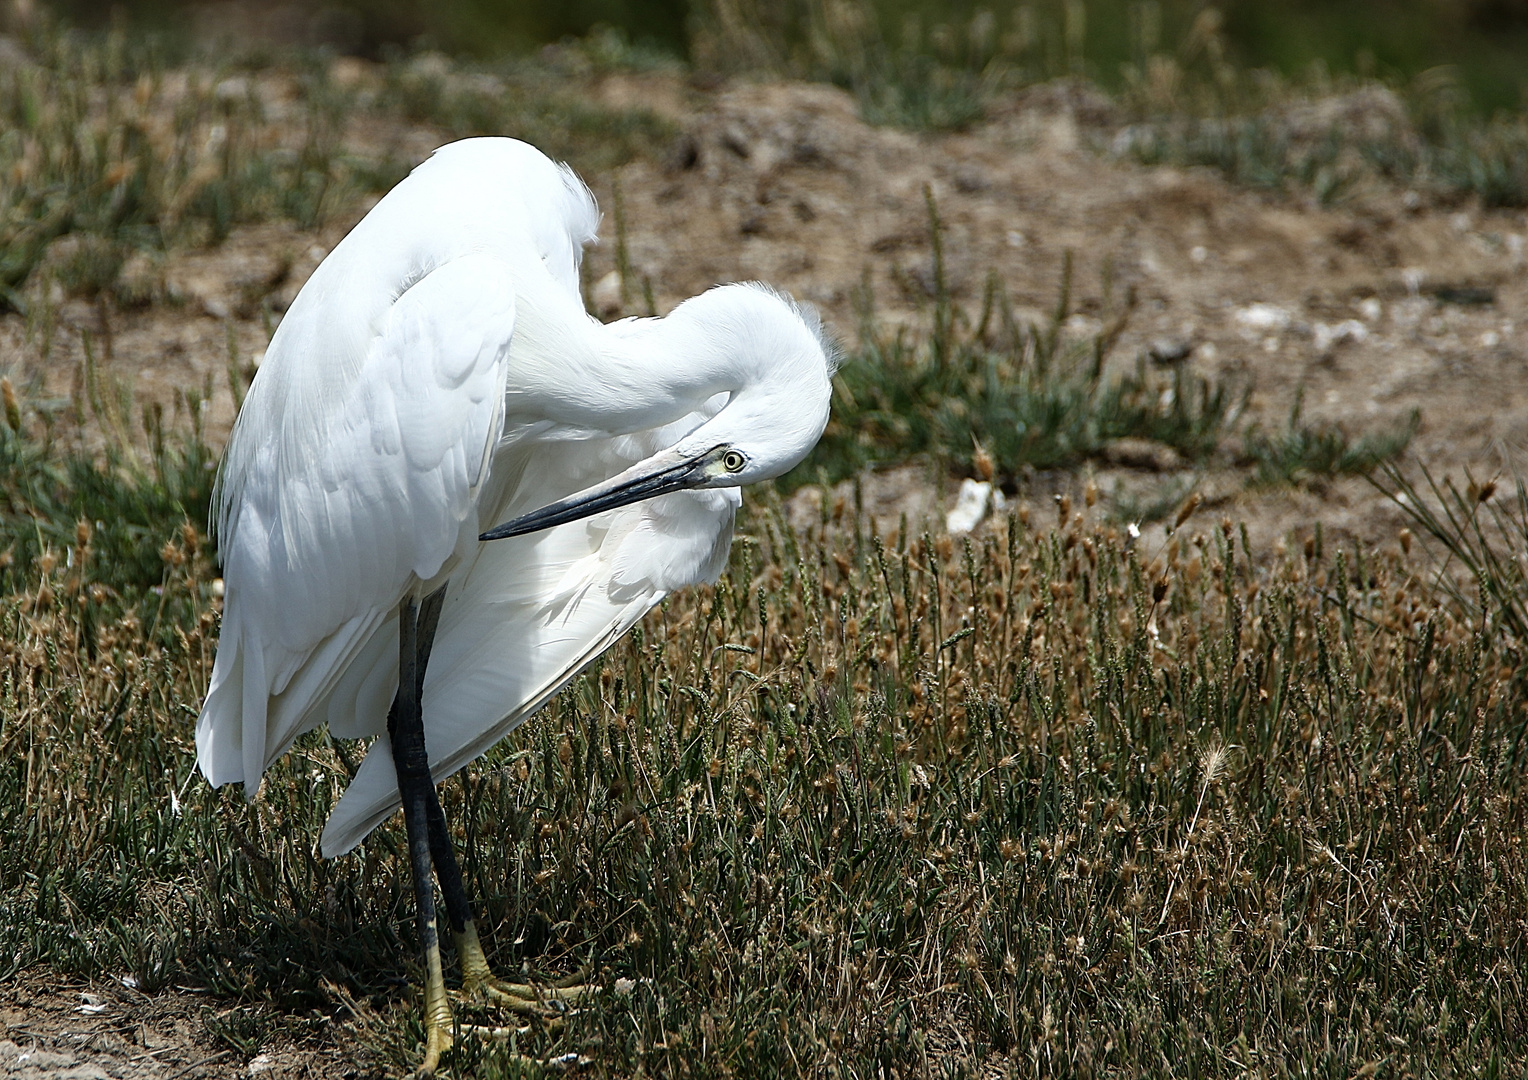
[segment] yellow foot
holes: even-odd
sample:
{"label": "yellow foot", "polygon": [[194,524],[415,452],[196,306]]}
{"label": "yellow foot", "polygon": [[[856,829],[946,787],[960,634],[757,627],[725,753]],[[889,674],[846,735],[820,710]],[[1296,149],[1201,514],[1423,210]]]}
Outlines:
{"label": "yellow foot", "polygon": [[441,1055],[452,1047],[451,1024],[449,1014],[444,1026],[427,1018],[427,1040],[425,1056],[415,1075],[422,1080],[433,1077],[439,1067]]}
{"label": "yellow foot", "polygon": [[427,1037],[425,1056],[415,1076],[423,1080],[432,1077],[439,1068],[441,1055],[452,1047],[453,1017],[445,988],[439,947],[433,941],[427,952],[427,975],[424,1011]]}
{"label": "yellow foot", "polygon": [[546,985],[518,984],[499,979],[493,975],[486,961],[474,923],[468,921],[462,934],[455,935],[463,979],[462,994],[464,998],[491,1003],[522,1014],[555,1021],[591,992],[591,988],[578,983],[583,973]]}

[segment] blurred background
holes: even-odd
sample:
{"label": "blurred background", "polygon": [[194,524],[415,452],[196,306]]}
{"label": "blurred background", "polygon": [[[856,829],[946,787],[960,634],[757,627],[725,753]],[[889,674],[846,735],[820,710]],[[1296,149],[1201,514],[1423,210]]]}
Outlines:
{"label": "blurred background", "polygon": [[997,59],[1026,61],[1032,78],[1080,73],[1112,89],[1129,80],[1131,71],[1158,50],[1190,54],[1212,40],[1226,54],[1207,59],[1241,68],[1265,68],[1296,79],[1312,71],[1404,81],[1446,65],[1473,109],[1484,113],[1521,107],[1528,70],[1528,0],[1216,0],[1039,0],[1008,5],[969,0],[669,0],[370,0],[316,5],[253,0],[208,4],[168,0],[61,0],[38,6],[79,27],[105,27],[115,19],[189,38],[225,35],[246,44],[254,37],[282,44],[323,45],[345,54],[381,59],[394,50],[437,49],[460,57],[495,58],[599,31],[614,32],[636,49],[685,61],[702,70],[761,65],[786,69],[786,73],[851,81],[840,47],[848,36],[891,54],[930,54],[981,66]]}

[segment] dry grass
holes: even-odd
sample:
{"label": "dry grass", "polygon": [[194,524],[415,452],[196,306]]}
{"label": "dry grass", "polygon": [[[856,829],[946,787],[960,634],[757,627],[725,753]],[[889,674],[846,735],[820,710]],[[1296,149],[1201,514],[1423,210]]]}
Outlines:
{"label": "dry grass", "polygon": [[[455,1067],[463,1076],[539,1071],[526,1063],[578,1052],[596,1075],[928,1075],[1003,1071],[1096,1074],[1276,1075],[1512,1075],[1524,1060],[1523,682],[1513,639],[1461,619],[1402,550],[1325,552],[1317,541],[1264,567],[1250,564],[1233,525],[1185,519],[1163,551],[1140,551],[1082,504],[1019,513],[975,538],[873,535],[848,500],[823,505],[819,524],[795,531],[768,496],[747,517],[726,577],[665,604],[541,715],[444,791],[500,967],[548,976],[589,965],[603,992],[556,1032],[528,1027],[507,1047],[466,1045]],[[355,756],[311,735],[270,775],[260,803],[208,789],[193,773],[191,727],[211,663],[218,616],[210,562],[195,529],[164,522],[160,589],[101,588],[89,528],[12,576],[0,620],[0,803],[9,807],[0,841],[0,951],[6,975],[41,965],[68,977],[134,976],[144,989],[199,986],[240,1007],[207,1011],[208,1033],[247,1056],[276,1036],[312,1038],[334,1020],[351,1025],[363,1057],[402,1070],[416,1051],[418,1014],[392,981],[413,962],[400,829],[390,823],[350,858],[321,862],[314,841]]]}
{"label": "dry grass", "polygon": [[[104,297],[125,308],[167,299],[160,269],[167,250],[219,243],[239,224],[285,219],[306,230],[358,216],[364,197],[384,192],[405,175],[418,151],[395,143],[399,126],[425,125],[439,139],[511,132],[578,166],[604,170],[642,153],[663,153],[672,132],[647,110],[602,108],[575,92],[600,65],[623,62],[596,41],[545,60],[469,66],[429,53],[379,66],[309,54],[285,56],[279,65],[263,55],[169,57],[156,39],[115,31],[98,38],[43,22],[36,23],[25,43],[29,60],[0,71],[0,115],[7,126],[0,143],[0,310],[22,311],[45,330],[61,296]],[[378,120],[390,121],[393,139],[377,136]]]}

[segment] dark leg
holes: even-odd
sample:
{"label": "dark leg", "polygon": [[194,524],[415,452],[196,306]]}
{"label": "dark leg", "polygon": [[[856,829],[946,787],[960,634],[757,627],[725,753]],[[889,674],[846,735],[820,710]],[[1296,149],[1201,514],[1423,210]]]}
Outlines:
{"label": "dark leg", "polygon": [[[435,785],[430,782],[427,802],[429,851],[445,904],[447,915],[453,934],[460,936],[472,919],[472,913]],[[423,673],[427,669],[445,593],[443,587],[424,599],[419,608],[415,649],[420,677],[416,688],[422,725],[422,695]]]}
{"label": "dark leg", "polygon": [[441,1053],[451,1046],[453,1021],[444,985],[431,868],[438,879],[461,962],[464,991],[475,997],[494,1001],[521,1012],[546,1017],[559,1013],[550,1003],[576,1001],[585,992],[583,987],[565,986],[542,988],[506,983],[494,978],[486,962],[428,761],[422,717],[422,689],[444,598],[444,587],[415,605],[410,597],[400,607],[399,689],[388,718],[388,729],[405,817],[418,914],[418,930],[427,970],[425,994],[427,1049],[418,1075],[429,1076],[438,1068]]}
{"label": "dark leg", "polygon": [[446,908],[448,918],[453,934],[460,935],[464,932],[466,924],[474,921],[471,908],[436,790],[432,786],[428,818],[430,851]]}
{"label": "dark leg", "polygon": [[[418,1075],[431,1076],[438,1067],[441,1053],[450,1046],[452,1018],[444,987],[432,879],[430,808],[433,802],[439,812],[425,745],[421,709],[422,681],[440,605],[440,593],[425,600],[423,615],[409,597],[400,607],[399,689],[388,718],[388,729],[404,814],[416,897],[418,932],[426,966],[425,1011],[428,1047]],[[421,629],[428,631],[423,650],[419,649]]]}

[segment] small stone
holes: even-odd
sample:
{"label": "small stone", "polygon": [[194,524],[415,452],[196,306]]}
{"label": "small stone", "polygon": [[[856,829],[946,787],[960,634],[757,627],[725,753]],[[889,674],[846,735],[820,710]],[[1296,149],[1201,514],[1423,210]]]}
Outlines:
{"label": "small stone", "polygon": [[1109,443],[1103,450],[1102,456],[1108,463],[1122,467],[1157,472],[1172,472],[1183,466],[1182,457],[1171,447],[1144,438],[1121,438]]}
{"label": "small stone", "polygon": [[1259,302],[1240,309],[1234,313],[1234,320],[1247,330],[1255,332],[1282,331],[1290,325],[1292,318],[1288,312],[1277,305]]}
{"label": "small stone", "polygon": [[1186,338],[1157,338],[1150,343],[1147,350],[1147,355],[1153,363],[1163,366],[1171,366],[1182,362],[1192,354],[1194,347],[1193,342]]}

